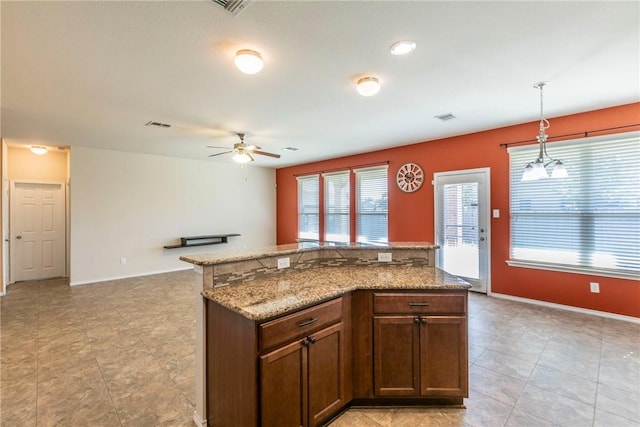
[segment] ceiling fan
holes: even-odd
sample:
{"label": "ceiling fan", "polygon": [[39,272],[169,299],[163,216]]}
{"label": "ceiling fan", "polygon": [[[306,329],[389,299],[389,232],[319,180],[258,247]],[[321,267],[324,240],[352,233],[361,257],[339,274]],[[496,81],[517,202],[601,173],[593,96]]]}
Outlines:
{"label": "ceiling fan", "polygon": [[[244,142],[245,134],[243,133],[236,133],[240,140],[240,142],[234,144],[233,148],[223,152],[210,155],[208,157],[213,157],[230,153],[234,153],[233,160],[239,163],[246,163],[254,161],[253,154],[262,155],[280,159],[281,155],[277,154],[261,151],[261,147],[254,145],[248,145]],[[207,146],[208,148],[221,149],[227,149],[230,147]]]}

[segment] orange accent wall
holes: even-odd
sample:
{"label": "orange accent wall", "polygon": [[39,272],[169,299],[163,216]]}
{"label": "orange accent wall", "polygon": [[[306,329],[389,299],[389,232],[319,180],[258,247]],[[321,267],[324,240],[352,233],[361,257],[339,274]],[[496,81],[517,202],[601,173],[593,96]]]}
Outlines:
{"label": "orange accent wall", "polygon": [[[640,282],[632,280],[547,271],[508,266],[504,261],[509,259],[510,226],[509,215],[509,159],[507,150],[499,144],[534,139],[538,132],[538,121],[497,129],[323,161],[278,169],[276,173],[277,189],[277,243],[282,244],[295,242],[297,235],[297,175],[389,161],[389,241],[434,241],[434,196],[431,181],[435,172],[440,172],[487,167],[491,169],[491,209],[500,209],[500,218],[491,219],[491,292],[635,317],[640,317]],[[640,102],[551,119],[550,136],[562,135],[640,123]],[[408,162],[416,162],[423,168],[426,178],[425,184],[415,193],[405,194],[395,186],[395,176],[400,166]],[[600,282],[600,294],[592,294],[589,290],[589,281]],[[639,130],[637,127],[598,133],[593,135]]]}

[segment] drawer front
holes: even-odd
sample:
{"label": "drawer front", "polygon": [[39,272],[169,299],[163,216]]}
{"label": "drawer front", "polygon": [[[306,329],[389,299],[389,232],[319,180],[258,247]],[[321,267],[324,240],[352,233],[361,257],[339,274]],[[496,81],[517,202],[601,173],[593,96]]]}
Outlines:
{"label": "drawer front", "polygon": [[261,351],[269,350],[281,345],[319,330],[325,327],[338,322],[342,320],[342,298],[338,298],[298,312],[259,325],[260,347]]}
{"label": "drawer front", "polygon": [[466,311],[466,295],[441,293],[434,294],[424,293],[374,293],[374,312],[377,314],[435,314],[464,314]]}

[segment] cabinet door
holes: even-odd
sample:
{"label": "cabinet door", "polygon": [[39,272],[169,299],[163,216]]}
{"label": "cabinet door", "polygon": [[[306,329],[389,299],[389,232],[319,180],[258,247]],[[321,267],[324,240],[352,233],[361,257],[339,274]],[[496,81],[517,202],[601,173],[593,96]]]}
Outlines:
{"label": "cabinet door", "polygon": [[346,367],[344,333],[343,323],[339,323],[309,336],[308,354],[309,408],[309,426],[318,426],[345,405],[345,379]]}
{"label": "cabinet door", "polygon": [[462,316],[422,316],[421,321],[421,339],[422,371],[421,394],[428,396],[455,396],[464,397],[468,396],[468,385],[467,380],[468,370],[467,347],[467,335],[466,318]]}
{"label": "cabinet door", "polygon": [[410,316],[374,316],[374,391],[377,396],[416,396],[420,394],[420,330],[418,317]]}
{"label": "cabinet door", "polygon": [[296,427],[305,426],[308,412],[307,407],[307,349],[302,344],[302,339],[280,348],[260,357],[261,381],[261,426],[266,427]]}

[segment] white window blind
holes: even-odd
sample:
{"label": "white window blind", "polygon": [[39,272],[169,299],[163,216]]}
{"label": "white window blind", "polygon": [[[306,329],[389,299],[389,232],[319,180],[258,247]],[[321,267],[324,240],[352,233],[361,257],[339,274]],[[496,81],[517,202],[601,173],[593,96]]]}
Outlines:
{"label": "white window blind", "polygon": [[510,159],[511,260],[574,267],[579,271],[593,272],[625,277],[638,277],[640,273],[640,133],[636,132],[631,134],[583,139],[567,142],[548,144],[547,148],[553,158],[561,159],[567,168],[570,177],[561,179],[546,179],[522,182],[521,178],[525,165],[537,157],[538,145],[509,148]]}
{"label": "white window blind", "polygon": [[374,244],[386,244],[388,241],[388,180],[387,176],[388,166],[353,170],[356,177],[356,225],[357,235],[356,239],[358,243]]}
{"label": "white window blind", "polygon": [[319,240],[319,175],[309,175],[311,176],[298,177],[298,238],[301,240]]}
{"label": "white window blind", "polygon": [[325,241],[346,243],[350,242],[350,191],[349,170],[340,172],[323,174],[324,184],[324,196],[325,204],[324,208],[325,232]]}

